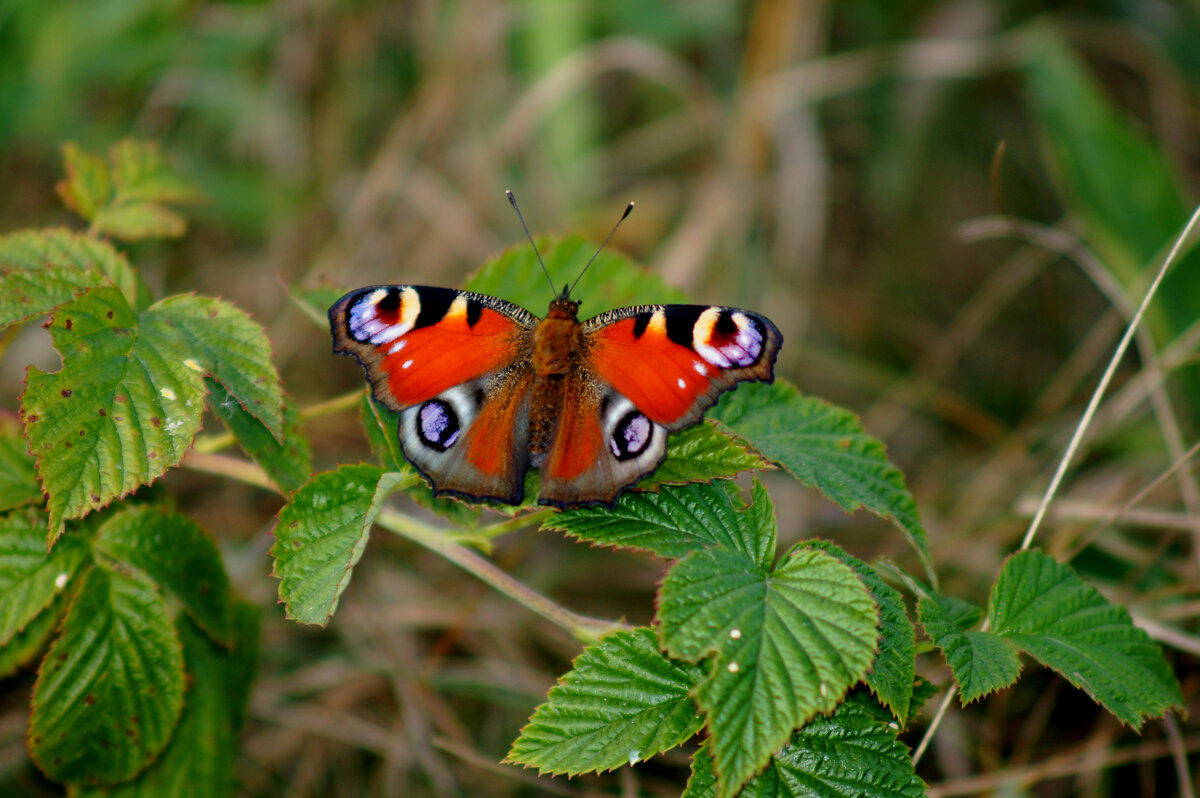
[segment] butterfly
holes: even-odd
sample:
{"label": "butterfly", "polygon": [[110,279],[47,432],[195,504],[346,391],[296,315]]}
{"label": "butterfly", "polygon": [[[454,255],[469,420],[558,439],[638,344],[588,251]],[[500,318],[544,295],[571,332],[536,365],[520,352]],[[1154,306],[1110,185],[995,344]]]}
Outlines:
{"label": "butterfly", "polygon": [[581,322],[568,285],[554,297],[544,318],[494,296],[440,287],[408,285],[381,285],[355,289],[338,300],[329,311],[335,353],[353,355],[363,367],[377,401],[400,414],[398,435],[403,453],[438,493],[520,505],[528,468],[541,469],[539,504],[566,507],[593,504],[614,505],[621,492],[658,468],[666,454],[668,433],[696,424],[721,394],[743,381],[770,381],[782,338],[776,326],[763,315],[736,308],[700,305],[643,305],[613,309]]}

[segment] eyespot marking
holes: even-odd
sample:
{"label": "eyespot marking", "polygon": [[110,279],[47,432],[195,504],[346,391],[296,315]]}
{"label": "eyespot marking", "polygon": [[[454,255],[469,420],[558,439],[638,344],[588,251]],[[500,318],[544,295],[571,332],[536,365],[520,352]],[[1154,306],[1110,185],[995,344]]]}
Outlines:
{"label": "eyespot marking", "polygon": [[426,402],[420,409],[417,421],[417,430],[421,442],[429,448],[442,452],[454,445],[459,438],[461,427],[457,414],[449,403],[437,398]]}
{"label": "eyespot marking", "polygon": [[644,452],[650,444],[653,437],[653,426],[648,417],[634,409],[626,413],[616,424],[609,442],[610,449],[617,460],[623,461],[635,458]]}

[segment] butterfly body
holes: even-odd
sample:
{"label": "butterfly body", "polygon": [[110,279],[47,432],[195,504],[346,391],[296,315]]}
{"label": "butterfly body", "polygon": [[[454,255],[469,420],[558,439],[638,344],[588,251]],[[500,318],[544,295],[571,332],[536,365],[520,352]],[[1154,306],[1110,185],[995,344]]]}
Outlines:
{"label": "butterfly body", "polygon": [[527,468],[540,468],[542,480],[538,503],[560,506],[614,503],[620,492],[654,470],[665,457],[668,433],[697,423],[722,392],[745,380],[770,381],[781,335],[764,316],[737,309],[694,305],[645,305],[617,309],[581,322],[578,318],[579,303],[562,291],[541,320],[518,306],[488,295],[424,286],[374,286],[351,291],[329,309],[335,352],[352,355],[362,364],[377,400],[400,414],[399,437],[404,454],[439,493],[520,504]]}

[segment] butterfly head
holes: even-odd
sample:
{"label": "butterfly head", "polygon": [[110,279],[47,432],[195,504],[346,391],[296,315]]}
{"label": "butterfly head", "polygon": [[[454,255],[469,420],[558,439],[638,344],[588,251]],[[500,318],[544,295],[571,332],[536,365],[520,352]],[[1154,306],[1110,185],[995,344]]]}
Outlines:
{"label": "butterfly head", "polygon": [[551,301],[547,318],[567,318],[573,320],[577,320],[577,316],[580,304],[580,301],[569,298],[569,286],[564,286],[563,292]]}

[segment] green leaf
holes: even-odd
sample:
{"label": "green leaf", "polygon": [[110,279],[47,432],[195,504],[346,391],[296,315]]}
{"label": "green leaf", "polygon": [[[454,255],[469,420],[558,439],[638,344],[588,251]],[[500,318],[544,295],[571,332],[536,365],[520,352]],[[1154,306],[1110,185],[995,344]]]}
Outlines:
{"label": "green leaf", "polygon": [[45,649],[56,630],[65,610],[67,591],[56,596],[49,605],[28,622],[22,630],[0,645],[0,679],[8,678],[34,661]]}
{"label": "green leaf", "polygon": [[[747,784],[740,794],[749,798],[791,798],[795,796],[832,796],[886,798],[923,798],[927,787],[916,774],[907,747],[898,740],[895,725],[881,722],[861,700],[851,697],[830,716],[815,718],[794,734],[788,744],[772,756],[765,770]],[[711,798],[718,794],[710,741],[693,756],[693,772],[682,798]]]}
{"label": "green leaf", "polygon": [[245,453],[259,465],[276,485],[285,491],[293,491],[302,485],[312,474],[311,449],[299,415],[290,399],[283,395],[283,442],[279,442],[259,420],[249,413],[227,392],[222,384],[210,378],[205,381],[209,391],[208,404],[214,413],[232,433]]}
{"label": "green leaf", "polygon": [[373,398],[370,387],[363,394],[360,410],[360,416],[368,443],[379,464],[387,471],[407,471],[412,469],[404,456],[399,441],[398,430],[399,414],[385,407]]}
{"label": "green leaf", "polygon": [[930,577],[934,578],[927,537],[914,500],[899,469],[887,460],[883,443],[865,434],[856,417],[847,411],[817,399],[800,395],[795,387],[781,380],[772,384],[748,383],[725,395],[710,414],[768,458],[778,463],[804,484],[815,488],[848,513],[861,507],[896,524],[916,552]]}
{"label": "green leaf", "polygon": [[722,432],[714,422],[704,422],[669,436],[666,457],[657,469],[638,483],[634,490],[646,491],[662,484],[682,484],[692,482],[705,482],[717,479],[730,478],[746,471],[770,468],[771,464],[741,441]]}
{"label": "green leaf", "polygon": [[661,589],[658,614],[668,654],[694,662],[713,654],[711,669],[694,694],[707,717],[718,774],[719,796],[731,796],[770,759],[771,754],[789,739],[792,730],[819,713],[832,711],[848,688],[864,676],[874,659],[879,623],[875,601],[852,569],[827,553],[813,549],[794,548],[771,572],[739,552],[715,548],[694,553],[676,564],[668,574]]}
{"label": "green leaf", "polygon": [[1168,709],[1184,707],[1181,690],[1159,648],[1145,632],[1135,626],[1125,608],[1111,603],[1067,566],[1038,551],[1024,551],[1009,558],[993,588],[989,608],[989,619],[994,632],[1080,687],[1123,722],[1138,730],[1147,717],[1161,717]]}
{"label": "green leaf", "polygon": [[21,231],[0,237],[0,325],[7,325],[48,312],[70,300],[85,289],[110,284],[119,287],[132,307],[139,309],[149,305],[151,298],[148,287],[122,254],[118,253],[108,242],[62,229]]}
{"label": "green leaf", "polygon": [[48,652],[35,685],[28,743],[33,759],[45,774],[56,781],[113,783],[127,780],[142,770],[167,744],[182,708],[184,680],[181,646],[163,600],[148,577],[135,571],[125,572],[98,567],[91,568],[63,623],[63,632]]}
{"label": "green leaf", "polygon": [[103,208],[93,217],[91,229],[98,234],[104,234],[128,241],[135,241],[151,238],[174,238],[182,236],[186,231],[186,220],[179,214],[163,206],[150,203],[135,202],[112,205]]}
{"label": "green leaf", "polygon": [[139,330],[138,319],[119,290],[108,286],[95,288],[59,308],[49,325],[53,342],[63,359],[63,369],[49,374],[30,366],[21,408],[26,431],[48,501],[51,537],[62,532],[64,519],[80,517],[153,480],[180,461],[200,427],[204,393],[202,375],[178,359],[169,342]]}
{"label": "green leaf", "polygon": [[179,628],[188,675],[188,688],[184,709],[170,743],[160,757],[137,779],[110,789],[84,788],[73,793],[73,798],[219,798],[234,794],[234,767],[237,751],[237,737],[258,656],[258,611],[253,606],[239,602],[233,605],[234,637],[232,651],[214,644],[185,617],[180,619]]}
{"label": "green leaf", "polygon": [[62,147],[66,179],[56,184],[56,190],[66,206],[77,213],[86,220],[92,219],[96,212],[108,202],[112,194],[112,184],[107,165],[102,158],[84,151],[75,143],[67,142]]}
{"label": "green leaf", "polygon": [[0,513],[28,504],[40,503],[43,497],[37,478],[34,459],[28,453],[28,446],[23,437],[20,424],[15,418],[7,415],[0,417]]}
{"label": "green leaf", "polygon": [[805,547],[825,551],[851,567],[868,588],[880,611],[880,631],[879,648],[872,668],[864,680],[878,699],[891,710],[895,718],[905,722],[909,714],[914,682],[916,677],[915,666],[916,649],[915,630],[907,614],[902,596],[898,591],[886,584],[875,570],[860,560],[851,556],[834,544],[824,541],[806,541]]}
{"label": "green leaf", "polygon": [[540,706],[514,743],[506,761],[537,768],[540,773],[568,773],[601,772],[646,759],[685,742],[703,726],[689,692],[702,675],[699,667],[669,660],[659,652],[655,632],[647,627],[613,633],[587,649],[575,660],[573,668],[550,691],[547,702]]}
{"label": "green leaf", "polygon": [[230,634],[229,623],[230,583],[219,551],[214,541],[196,524],[183,516],[154,507],[139,507],[120,511],[106,520],[95,536],[93,549],[117,562],[134,567],[149,575],[161,588],[174,594],[197,624],[215,639],[228,643]]}
{"label": "green leaf", "polygon": [[[656,275],[638,267],[614,250],[606,249],[599,254],[581,278],[572,296],[583,301],[584,314],[596,315],[612,308],[636,304],[687,302],[686,296],[676,289],[669,287]],[[560,288],[551,291],[533,250],[527,242],[521,242],[488,262],[463,285],[466,290],[498,296],[522,306],[539,316],[543,316],[550,301]],[[596,245],[577,235],[563,238],[539,236],[535,239],[555,286],[574,282],[596,249]]]}
{"label": "green leaf", "polygon": [[196,186],[173,170],[163,161],[157,143],[124,138],[110,149],[113,181],[117,188],[117,202],[179,203],[191,203],[205,200],[204,195]]}
{"label": "green leaf", "polygon": [[763,549],[767,549],[770,557],[774,552],[774,537],[763,542],[744,538],[734,499],[737,490],[725,482],[662,486],[656,493],[624,493],[612,511],[602,507],[583,507],[567,510],[549,517],[543,524],[543,529],[562,531],[574,537],[610,547],[646,550],[666,558],[677,559],[703,548],[718,546],[745,553],[755,562],[761,562]]}
{"label": "green leaf", "polygon": [[88,555],[86,544],[78,534],[65,535],[48,553],[45,536],[46,520],[42,513],[29,509],[0,516],[0,646],[5,645],[13,636],[21,631],[65,590]]}
{"label": "green leaf", "polygon": [[318,473],[309,483],[293,494],[287,505],[280,511],[275,530],[276,541],[270,550],[275,559],[274,573],[280,580],[280,598],[287,606],[289,618],[305,623],[323,625],[331,618],[368,540],[371,527],[387,495],[403,481],[413,477],[366,465],[342,465],[335,471]]}
{"label": "green leaf", "polygon": [[958,686],[962,702],[966,704],[1010,685],[1018,678],[1021,668],[1020,660],[1012,644],[992,633],[972,629],[981,619],[983,610],[965,601],[934,593],[931,597],[922,598],[918,604],[919,619],[936,646],[943,652]]}
{"label": "green leaf", "polygon": [[241,309],[222,300],[188,294],[170,297],[155,304],[142,315],[147,328],[164,339],[173,341],[185,366],[216,378],[243,408],[262,423],[277,441],[283,441],[283,393],[279,376],[271,359],[271,347],[263,328]]}

